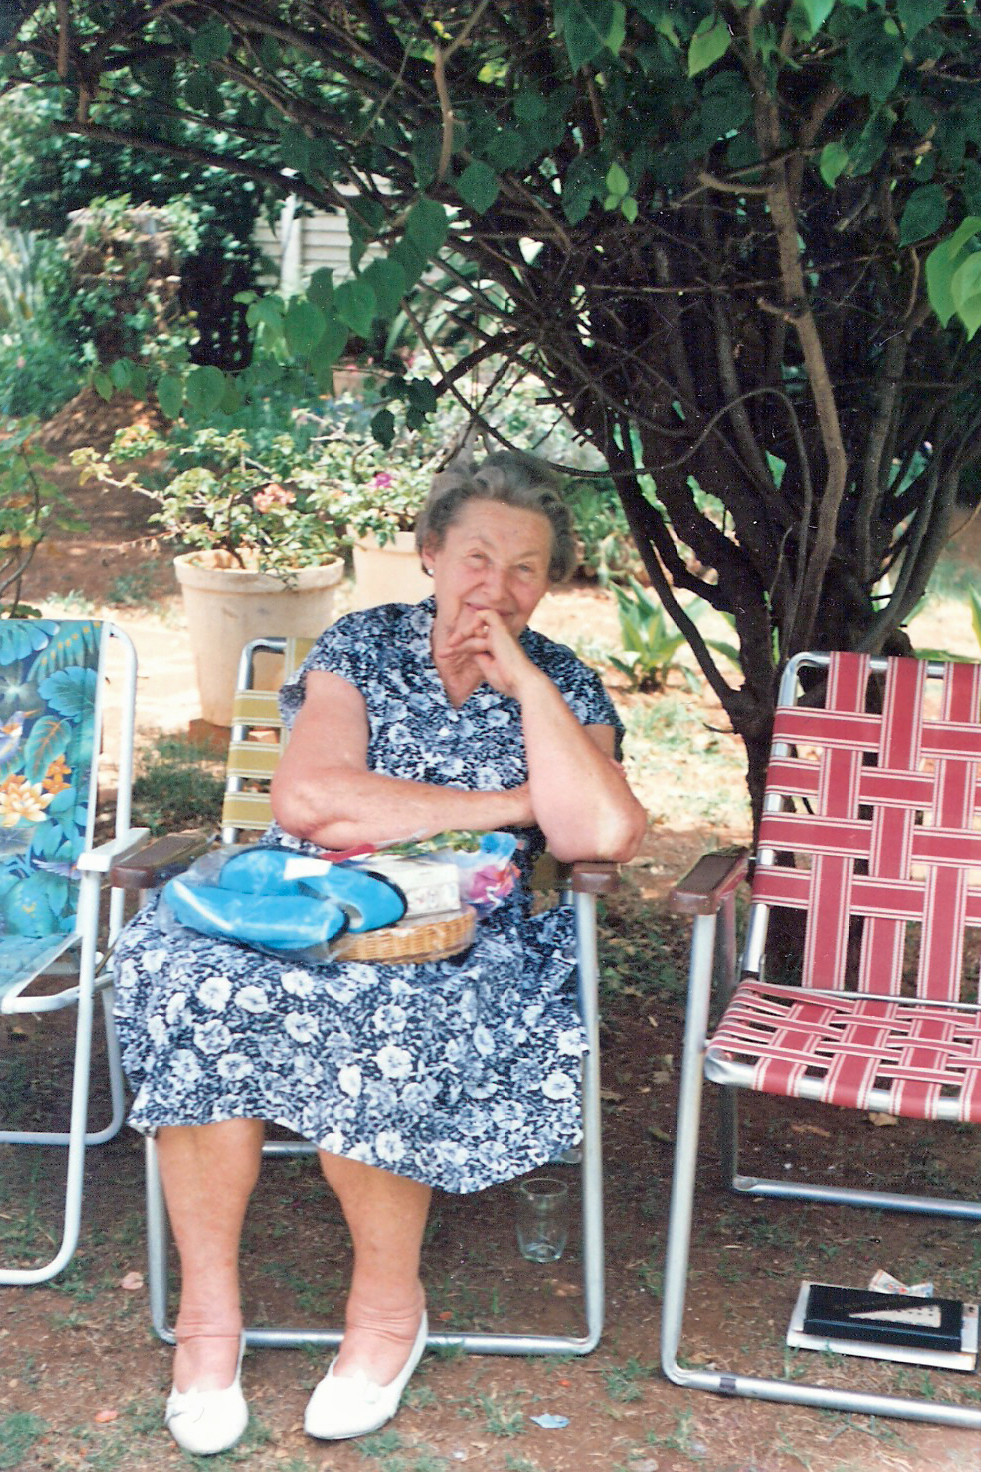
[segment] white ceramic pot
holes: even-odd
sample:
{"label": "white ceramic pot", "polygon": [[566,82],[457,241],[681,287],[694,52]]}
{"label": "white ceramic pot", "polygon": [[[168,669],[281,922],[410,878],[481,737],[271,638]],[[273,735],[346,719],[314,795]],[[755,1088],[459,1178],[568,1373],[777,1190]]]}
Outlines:
{"label": "white ceramic pot", "polygon": [[202,717],[209,724],[229,727],[240,655],[245,644],[264,635],[316,637],[332,620],[335,589],[343,574],[343,560],[336,559],[326,565],[300,569],[287,581],[271,574],[223,564],[228,554],[205,551],[178,555],[173,562],[181,591],[197,677]]}
{"label": "white ceramic pot", "polygon": [[413,531],[398,531],[393,540],[380,545],[372,533],[356,541],[353,548],[354,582],[353,609],[362,609],[390,602],[416,603],[432,592],[432,582],[422,569]]}

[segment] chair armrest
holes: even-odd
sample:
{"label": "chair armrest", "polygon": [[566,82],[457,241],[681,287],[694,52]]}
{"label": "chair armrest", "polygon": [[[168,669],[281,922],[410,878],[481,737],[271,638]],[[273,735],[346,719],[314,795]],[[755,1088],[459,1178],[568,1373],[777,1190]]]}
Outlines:
{"label": "chair armrest", "polygon": [[670,899],[671,907],[675,912],[694,916],[714,914],[748,874],[749,852],[743,848],[727,848],[703,855],[671,891]]}
{"label": "chair armrest", "polygon": [[212,846],[214,835],[199,830],[159,836],[113,865],[110,874],[111,885],[119,888],[145,890],[157,888],[170,878],[184,871],[192,861]]}
{"label": "chair armrest", "polygon": [[75,861],[76,868],[83,873],[107,873],[115,861],[122,860],[138,849],[148,836],[150,830],[142,827],[130,829],[104,842],[82,852]]}
{"label": "chair armrest", "polygon": [[620,886],[620,865],[611,861],[578,861],[571,863],[557,861],[547,852],[537,861],[533,876],[533,886],[540,888],[557,888],[568,892],[598,895],[612,893]]}
{"label": "chair armrest", "polygon": [[550,890],[598,895],[615,891],[619,887],[620,865],[611,861],[577,861],[573,863],[556,860],[552,854],[547,850],[535,860],[531,877],[532,888],[539,891]]}
{"label": "chair armrest", "polygon": [[567,867],[568,883],[573,893],[591,894],[596,895],[613,893],[620,885],[620,865],[611,861],[579,861]]}

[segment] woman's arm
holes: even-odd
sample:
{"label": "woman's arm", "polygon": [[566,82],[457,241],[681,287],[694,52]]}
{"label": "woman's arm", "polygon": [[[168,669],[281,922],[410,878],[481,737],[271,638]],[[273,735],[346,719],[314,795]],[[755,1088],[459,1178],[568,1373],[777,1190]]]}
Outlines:
{"label": "woman's arm", "polygon": [[343,849],[361,843],[383,843],[428,836],[450,829],[492,830],[509,826],[528,826],[535,821],[527,784],[504,792],[478,792],[390,777],[367,771],[368,721],[363,697],[349,682],[331,672],[317,671],[307,674],[305,698],[271,787],[273,813],[285,832],[328,848]]}
{"label": "woman's arm", "polygon": [[562,862],[590,859],[626,860],[638,852],[646,827],[646,813],[629,788],[619,764],[614,759],[614,732],[611,726],[584,727],[573,714],[555,683],[529,659],[497,613],[488,609],[469,615],[447,641],[450,652],[472,656],[491,685],[520,703],[529,777],[528,784],[535,822],[542,828],[550,851]]}

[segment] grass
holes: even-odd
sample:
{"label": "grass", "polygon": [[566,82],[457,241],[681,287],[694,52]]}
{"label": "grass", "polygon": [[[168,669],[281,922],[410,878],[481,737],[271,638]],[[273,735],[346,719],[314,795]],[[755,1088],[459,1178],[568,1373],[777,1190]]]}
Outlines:
{"label": "grass", "polygon": [[32,1446],[44,1436],[48,1429],[47,1422],[32,1413],[19,1412],[6,1417],[0,1423],[0,1469],[10,1469],[20,1466]]}
{"label": "grass", "polygon": [[492,1393],[479,1396],[478,1401],[484,1415],[486,1428],[489,1433],[495,1436],[507,1438],[519,1435],[525,1430],[525,1416],[517,1405]]}
{"label": "grass", "polygon": [[632,1403],[642,1398],[642,1391],[640,1382],[651,1378],[655,1372],[653,1367],[641,1364],[635,1357],[630,1357],[624,1364],[613,1366],[603,1372],[603,1376],[607,1392],[611,1400],[622,1403]]}
{"label": "grass", "polygon": [[140,759],[138,774],[133,785],[133,824],[148,827],[155,834],[190,828],[213,828],[219,825],[224,787],[225,759],[209,748],[175,736],[163,736],[145,750]]}
{"label": "grass", "polygon": [[130,571],[119,575],[110,584],[106,593],[106,601],[108,605],[130,608],[138,608],[147,611],[153,610],[157,601],[156,589],[158,570],[156,564],[148,562],[138,565]]}
{"label": "grass", "polygon": [[[688,822],[741,830],[749,827],[749,808],[745,774],[745,757],[742,743],[726,730],[713,730],[701,706],[690,695],[671,689],[652,701],[620,705],[626,731],[624,744],[626,773],[638,790],[655,824],[678,820],[678,791],[684,791],[684,818]],[[720,714],[710,718],[727,727],[726,718]]]}
{"label": "grass", "polygon": [[652,1431],[647,1432],[646,1440],[648,1445],[674,1451],[696,1463],[703,1462],[707,1454],[707,1448],[697,1435],[692,1410],[685,1409],[676,1413],[675,1429],[671,1432],[659,1434]]}

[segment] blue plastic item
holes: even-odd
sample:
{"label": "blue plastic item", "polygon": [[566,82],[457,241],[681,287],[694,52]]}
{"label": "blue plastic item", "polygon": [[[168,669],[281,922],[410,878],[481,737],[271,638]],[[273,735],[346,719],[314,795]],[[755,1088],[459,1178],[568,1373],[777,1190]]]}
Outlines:
{"label": "blue plastic item", "polygon": [[163,899],[178,922],[207,935],[248,944],[274,954],[314,960],[328,956],[331,941],[345,931],[358,934],[397,923],[406,914],[407,902],[400,889],[386,878],[367,870],[309,856],[291,850],[258,845],[244,848],[230,855],[209,854],[164,886]]}
{"label": "blue plastic item", "polygon": [[357,934],[397,923],[406,913],[407,903],[403,892],[387,878],[367,869],[301,855],[289,850],[258,846],[245,849],[225,861],[218,882],[221,887],[253,894],[305,894],[334,902],[347,912],[349,932]]}
{"label": "blue plastic item", "polygon": [[193,884],[180,876],[169,881],[163,890],[166,901],[180,923],[205,934],[253,945],[278,953],[300,954],[323,949],[346,928],[347,916],[339,905],[309,895],[280,893],[264,895],[224,888],[219,884]]}

